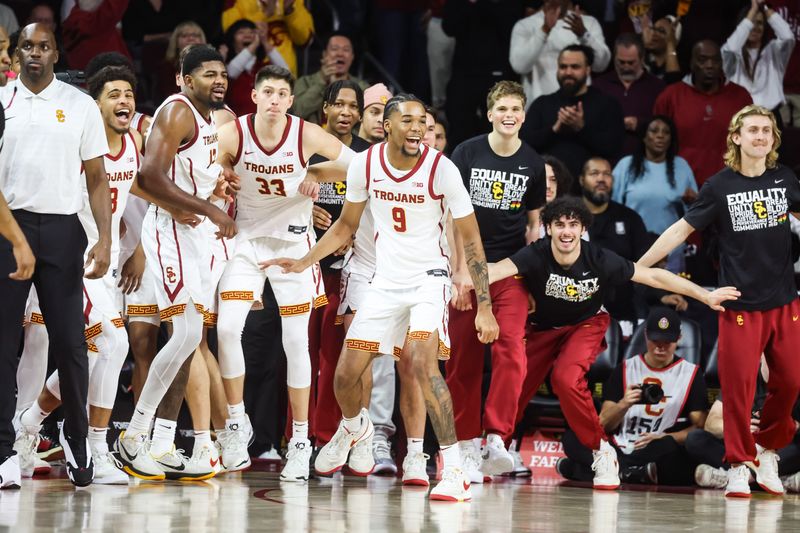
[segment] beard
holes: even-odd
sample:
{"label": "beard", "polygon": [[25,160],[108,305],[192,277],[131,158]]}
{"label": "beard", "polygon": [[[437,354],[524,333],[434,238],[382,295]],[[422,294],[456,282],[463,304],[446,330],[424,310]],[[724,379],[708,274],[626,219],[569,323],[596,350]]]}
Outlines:
{"label": "beard", "polygon": [[[568,96],[574,96],[586,85],[587,79],[586,77],[580,78],[568,77],[563,78],[559,78],[558,83],[561,91]],[[574,83],[568,85],[564,83],[566,80],[570,80]]]}
{"label": "beard", "polygon": [[583,196],[590,202],[594,205],[599,207],[604,205],[608,203],[610,199],[610,192],[602,192],[592,191],[584,188],[582,191]]}
{"label": "beard", "polygon": [[223,109],[225,106],[225,102],[221,100],[219,101],[214,100],[210,99],[208,103],[210,109],[215,111]]}

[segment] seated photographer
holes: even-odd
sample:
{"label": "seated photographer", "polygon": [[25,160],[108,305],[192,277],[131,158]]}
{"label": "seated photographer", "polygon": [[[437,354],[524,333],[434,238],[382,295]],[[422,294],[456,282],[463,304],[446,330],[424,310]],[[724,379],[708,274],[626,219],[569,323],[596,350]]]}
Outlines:
{"label": "seated photographer", "polygon": [[[698,465],[695,471],[695,481],[700,487],[725,489],[727,482],[727,470],[730,466],[725,460],[725,447],[723,439],[723,397],[722,390],[711,408],[703,429],[697,429],[690,432],[686,441],[686,448],[693,462]],[[778,472],[786,490],[790,492],[800,492],[800,432],[798,432],[791,443],[778,451]],[[767,394],[767,382],[769,378],[769,370],[762,354],[759,377],[756,384],[756,389],[751,412],[751,431],[755,434],[760,428],[760,412]],[[796,402],[793,411],[795,421],[800,420],[800,402]]]}
{"label": "seated photographer", "polygon": [[[687,362],[676,355],[677,342],[680,337],[680,318],[674,310],[662,307],[652,309],[647,318],[646,334],[647,350],[644,354],[628,359],[618,366],[604,387],[602,408],[599,415],[601,426],[612,436],[620,465],[620,477],[623,482],[671,485],[691,485],[694,467],[684,447],[685,439],[691,430],[703,426],[707,413],[706,388],[702,371],[697,365]],[[560,460],[556,467],[564,478],[582,481],[591,480],[592,454],[577,441],[573,432],[567,430],[562,441],[567,457]]]}

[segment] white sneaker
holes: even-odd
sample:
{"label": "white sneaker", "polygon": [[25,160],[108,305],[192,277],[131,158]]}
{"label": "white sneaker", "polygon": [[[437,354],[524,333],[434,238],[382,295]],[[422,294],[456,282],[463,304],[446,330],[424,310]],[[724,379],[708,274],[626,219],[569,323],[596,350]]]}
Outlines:
{"label": "white sneaker", "polygon": [[484,483],[484,475],[481,469],[481,459],[479,453],[472,440],[468,441],[459,441],[460,453],[462,460],[462,468],[471,483],[480,484]]}
{"label": "white sneaker", "polygon": [[369,475],[373,472],[375,465],[375,461],[373,453],[372,436],[360,441],[351,449],[348,460],[348,467],[351,474],[361,477],[365,477]]}
{"label": "white sneaker", "polygon": [[738,466],[732,466],[727,472],[727,482],[725,488],[725,497],[746,498],[750,498],[750,489],[749,485],[750,471],[746,465],[741,464]]}
{"label": "white sneaker", "polygon": [[126,431],[122,431],[119,435],[116,448],[118,453],[119,459],[123,466],[123,470],[134,477],[147,480],[161,480],[165,479],[165,474],[163,470],[155,461],[149,452],[149,442],[147,437],[147,433],[143,432],[128,436]]}
{"label": "white sneaker", "polygon": [[402,481],[403,485],[416,486],[422,486],[426,487],[430,485],[427,469],[427,462],[430,456],[423,453],[408,453],[405,458],[402,465],[403,471]]}
{"label": "white sneaker", "polygon": [[24,426],[20,425],[17,431],[13,449],[17,452],[21,474],[23,478],[29,478],[35,475],[45,475],[49,473],[51,469],[50,465],[38,457],[37,450],[40,439],[39,431],[41,430],[41,426]]}
{"label": "white sneaker", "polygon": [[258,456],[258,459],[270,460],[275,461],[280,461],[281,457],[278,451],[272,446],[270,449],[263,452]]}
{"label": "white sneaker", "polygon": [[701,464],[697,466],[694,475],[695,482],[698,486],[706,488],[721,489],[725,488],[728,482],[728,474],[726,470],[722,468],[716,468],[706,464]]}
{"label": "white sneaker", "polygon": [[0,489],[19,489],[21,485],[21,473],[19,463],[19,456],[15,454],[9,457],[0,464]]}
{"label": "white sneaker", "polygon": [[779,457],[775,451],[766,449],[757,444],[756,446],[758,451],[755,462],[755,475],[757,484],[764,490],[769,493],[775,495],[781,495],[786,493],[778,473],[778,464]]}
{"label": "white sneaker", "polygon": [[593,488],[601,490],[613,490],[618,488],[620,484],[619,473],[619,468],[616,451],[607,441],[601,441],[600,450],[593,451],[593,457],[592,470],[595,472],[593,480]]}
{"label": "white sneaker", "polygon": [[225,471],[230,472],[244,470],[251,466],[251,461],[248,450],[248,447],[252,440],[253,436],[253,429],[248,417],[246,415],[244,424],[240,424],[229,420],[226,425],[226,429],[218,435],[218,442],[220,443],[222,450],[221,458]]}
{"label": "white sneaker", "polygon": [[311,442],[307,439],[298,440],[292,439],[289,443],[286,457],[287,461],[280,475],[280,481],[303,481],[308,480],[310,467],[310,459],[312,451]]}
{"label": "white sneaker", "polygon": [[[221,459],[221,447],[215,442],[210,445],[211,446],[205,445],[208,449],[208,455],[209,463],[210,467],[214,470],[215,474],[224,473],[224,468]],[[192,452],[196,451],[197,446],[195,443],[195,450]]]}
{"label": "white sneaker", "polygon": [[782,478],[783,485],[788,492],[796,493],[800,493],[800,472]]}
{"label": "white sneaker", "polygon": [[121,462],[117,459],[108,451],[99,451],[92,447],[91,452],[94,464],[94,478],[93,483],[107,485],[127,485],[129,481],[129,476],[122,470],[123,466]]}
{"label": "white sneaker", "polygon": [[155,461],[164,472],[166,479],[182,481],[199,481],[211,478],[216,474],[215,469],[211,466],[210,459],[212,453],[209,446],[202,446],[195,450],[191,457],[186,457],[181,449],[177,449],[173,445],[171,450],[158,457],[154,457]]}
{"label": "white sneaker", "polygon": [[395,462],[391,454],[391,448],[388,442],[385,438],[374,438],[372,447],[375,466],[373,470],[373,474],[382,475],[396,476],[398,470]]}
{"label": "white sneaker", "polygon": [[494,439],[487,439],[487,443],[484,447],[482,453],[482,461],[480,469],[484,475],[490,476],[503,474],[512,470],[514,466],[514,461],[512,457],[505,447],[502,441]]}
{"label": "white sneaker", "polygon": [[511,471],[503,474],[503,476],[518,478],[532,477],[532,473],[531,469],[527,467],[522,459],[519,451],[508,450],[513,460],[513,467]]}
{"label": "white sneaker", "polygon": [[449,467],[444,470],[442,474],[442,480],[430,491],[430,500],[454,501],[456,502],[469,501],[471,498],[470,483],[465,472],[461,469],[456,467]]}
{"label": "white sneaker", "polygon": [[344,420],[340,422],[338,429],[332,438],[319,452],[315,461],[315,471],[322,476],[329,476],[341,469],[347,460],[350,450],[360,442],[368,439],[371,443],[367,450],[372,461],[371,442],[374,431],[373,424],[369,418],[367,410],[362,408],[360,415],[361,419],[361,426],[356,432],[350,433],[344,426]]}

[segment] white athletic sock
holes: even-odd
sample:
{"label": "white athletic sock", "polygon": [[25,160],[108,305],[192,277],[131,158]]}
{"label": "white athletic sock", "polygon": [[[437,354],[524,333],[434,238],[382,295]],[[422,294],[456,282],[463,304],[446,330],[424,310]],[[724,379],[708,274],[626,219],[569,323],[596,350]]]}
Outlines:
{"label": "white athletic sock", "polygon": [[347,431],[351,433],[357,432],[361,428],[362,424],[362,417],[361,412],[352,418],[343,417],[344,426]]}
{"label": "white athletic sock", "polygon": [[229,417],[228,424],[232,423],[243,424],[245,417],[245,407],[243,402],[233,405],[228,404],[228,411]]}
{"label": "white athletic sock", "polygon": [[195,451],[201,447],[205,445],[211,446],[212,444],[210,430],[200,430],[198,431],[194,431],[194,447]]}
{"label": "white athletic sock", "polygon": [[417,453],[423,453],[423,447],[424,439],[414,438],[407,438],[407,450],[408,454]]}
{"label": "white athletic sock", "polygon": [[141,402],[135,407],[133,416],[126,431],[126,436],[132,436],[139,433],[149,433],[151,423],[155,414],[155,408],[151,408],[145,405],[141,405]]}
{"label": "white athletic sock", "polygon": [[100,453],[108,453],[107,432],[107,427],[97,427],[89,426],[88,437],[90,447]]}
{"label": "white athletic sock", "polygon": [[442,456],[444,468],[452,467],[461,468],[462,465],[459,447],[458,445],[451,445],[447,446],[440,446],[440,452]]}
{"label": "white athletic sock", "polygon": [[505,448],[505,444],[503,440],[499,435],[491,433],[489,433],[486,438],[487,442],[487,445],[492,443],[495,442],[497,443],[504,448]]}
{"label": "white athletic sock", "polygon": [[156,418],[153,431],[153,437],[151,441],[150,451],[152,456],[159,457],[165,454],[171,450],[174,444],[175,434],[177,425],[176,421],[166,420],[167,419]]}
{"label": "white athletic sock", "polygon": [[34,427],[41,426],[44,420],[51,413],[48,411],[44,411],[40,406],[36,400],[32,406],[23,413],[20,418],[20,422],[23,426]]}
{"label": "white athletic sock", "polygon": [[293,420],[292,429],[293,429],[292,436],[292,440],[308,440],[308,433],[309,425],[308,421],[301,421]]}

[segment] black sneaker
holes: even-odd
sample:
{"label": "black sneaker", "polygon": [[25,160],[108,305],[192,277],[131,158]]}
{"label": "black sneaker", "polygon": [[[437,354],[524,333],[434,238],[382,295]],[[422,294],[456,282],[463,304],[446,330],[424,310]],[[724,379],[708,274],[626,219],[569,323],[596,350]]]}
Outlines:
{"label": "black sneaker", "polygon": [[59,437],[65,456],[65,463],[68,476],[73,485],[80,487],[85,487],[92,483],[94,476],[94,467],[91,455],[89,452],[89,446],[88,439],[76,439],[71,437],[65,436],[63,426],[62,426]]}
{"label": "black sneaker", "polygon": [[623,483],[644,484],[657,484],[657,465],[653,461],[644,465],[628,466],[620,470],[620,479]]}

